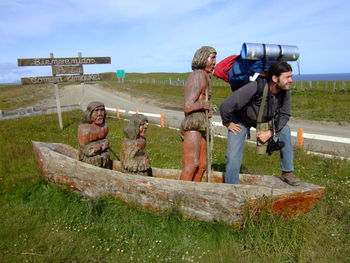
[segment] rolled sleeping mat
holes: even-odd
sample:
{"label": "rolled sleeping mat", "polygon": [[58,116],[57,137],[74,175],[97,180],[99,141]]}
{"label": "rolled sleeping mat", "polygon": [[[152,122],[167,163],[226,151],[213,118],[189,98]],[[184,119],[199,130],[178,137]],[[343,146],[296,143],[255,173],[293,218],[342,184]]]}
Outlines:
{"label": "rolled sleeping mat", "polygon": [[241,52],[241,56],[243,59],[256,60],[275,60],[294,61],[298,59],[300,54],[297,46],[287,45],[264,44],[256,43],[243,43]]}

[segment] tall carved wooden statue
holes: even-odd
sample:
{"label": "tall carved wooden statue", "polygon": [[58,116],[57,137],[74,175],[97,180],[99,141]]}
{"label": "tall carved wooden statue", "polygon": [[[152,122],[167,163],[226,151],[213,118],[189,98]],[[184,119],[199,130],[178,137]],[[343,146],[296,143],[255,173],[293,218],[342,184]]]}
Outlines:
{"label": "tall carved wooden statue", "polygon": [[87,110],[83,114],[82,120],[82,124],[78,128],[79,152],[79,160],[99,167],[111,169],[112,163],[109,156],[109,142],[106,137],[108,133],[109,129],[107,123],[105,123],[106,113],[105,108],[103,103],[99,102],[92,102],[87,106]]}
{"label": "tall carved wooden statue", "polygon": [[152,176],[152,171],[150,167],[148,155],[145,150],[146,144],[146,140],[145,135],[147,130],[148,122],[147,117],[141,114],[132,115],[128,125],[124,130],[125,139],[122,144],[120,156],[121,162],[124,169],[129,172],[138,174]]}
{"label": "tall carved wooden statue", "polygon": [[206,133],[208,125],[209,124],[207,118],[211,117],[210,102],[209,104],[210,94],[210,73],[212,73],[215,67],[216,61],[216,51],[214,48],[207,46],[203,46],[195,52],[192,62],[192,69],[193,71],[188,78],[185,85],[184,106],[184,110],[185,118],[182,122],[181,127],[181,133],[183,137],[183,152],[182,154],[183,168],[180,179],[182,180],[195,181],[200,182],[206,167]]}

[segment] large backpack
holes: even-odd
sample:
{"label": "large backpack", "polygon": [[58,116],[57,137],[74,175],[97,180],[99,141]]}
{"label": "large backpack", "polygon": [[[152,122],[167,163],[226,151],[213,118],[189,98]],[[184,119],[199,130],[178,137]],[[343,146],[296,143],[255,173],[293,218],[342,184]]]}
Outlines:
{"label": "large backpack", "polygon": [[229,71],[231,70],[233,63],[235,63],[237,61],[238,55],[232,55],[228,57],[219,62],[215,67],[215,71],[214,71],[213,75],[224,80],[225,82],[229,82]]}
{"label": "large backpack", "polygon": [[258,73],[260,73],[268,70],[271,65],[277,61],[273,60],[254,60],[242,59],[241,56],[236,55],[232,55],[219,62],[216,66],[213,75],[217,77],[222,79],[230,84],[232,91],[234,91],[238,89],[250,81],[254,81],[258,77]]}

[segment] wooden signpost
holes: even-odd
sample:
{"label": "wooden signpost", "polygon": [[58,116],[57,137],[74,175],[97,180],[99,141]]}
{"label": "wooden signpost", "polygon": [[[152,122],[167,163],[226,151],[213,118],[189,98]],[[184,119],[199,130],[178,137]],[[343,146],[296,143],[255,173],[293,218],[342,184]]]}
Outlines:
{"label": "wooden signpost", "polygon": [[93,81],[108,80],[113,78],[113,74],[109,73],[85,74],[84,75],[83,64],[111,64],[111,57],[82,57],[81,52],[78,52],[78,57],[58,58],[54,58],[53,52],[50,54],[50,58],[27,58],[18,59],[18,66],[52,66],[52,76],[26,77],[21,79],[22,85],[31,84],[35,84],[50,83],[54,84],[54,89],[55,93],[57,110],[60,128],[63,129],[62,120],[60,101],[59,97],[58,88],[58,83],[67,82],[80,82],[82,86],[83,94],[84,92],[84,81]]}
{"label": "wooden signpost", "polygon": [[21,78],[21,81],[23,85],[30,84],[39,84],[52,83],[73,82],[95,81],[107,80],[111,79],[112,74],[108,73],[91,74],[75,75],[71,75],[57,76],[57,73],[55,73],[54,76],[43,76],[35,77]]}
{"label": "wooden signpost", "polygon": [[49,58],[36,58],[18,59],[18,66],[40,66],[71,65],[93,64],[110,64],[111,62],[111,58],[109,57],[82,57],[60,58],[55,58],[51,57]]}
{"label": "wooden signpost", "polygon": [[81,65],[62,65],[56,66],[52,66],[52,73],[53,75],[62,74],[83,74],[83,66]]}

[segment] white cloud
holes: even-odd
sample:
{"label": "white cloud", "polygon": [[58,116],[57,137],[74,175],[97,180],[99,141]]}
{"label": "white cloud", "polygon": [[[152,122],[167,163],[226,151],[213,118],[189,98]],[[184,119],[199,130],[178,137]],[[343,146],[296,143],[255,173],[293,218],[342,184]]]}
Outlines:
{"label": "white cloud", "polygon": [[106,0],[63,0],[59,1],[53,0],[34,0],[28,1],[16,0],[0,1],[0,34],[2,37],[2,42],[9,42],[41,34],[45,35],[53,32],[59,28],[67,25],[83,23],[105,24],[125,22],[132,23],[143,23],[149,21],[161,21],[202,9],[211,4],[220,1],[216,0],[202,0],[186,1],[182,0],[174,1],[151,0],[147,1],[141,0],[120,1]]}
{"label": "white cloud", "polygon": [[44,75],[51,74],[51,71],[49,74],[47,69],[42,68],[42,69],[38,71],[34,71],[33,68],[24,67],[19,68],[16,64],[12,63],[0,63],[0,83],[9,83],[20,82],[20,78],[23,77],[28,77]]}
{"label": "white cloud", "polygon": [[[47,57],[51,51],[58,57],[74,56],[80,50],[84,56],[112,56],[112,65],[87,66],[87,70],[99,72],[123,68],[128,71],[139,72],[165,71],[180,72],[190,71],[190,62],[196,49],[203,45],[211,45],[218,50],[218,61],[230,55],[239,53],[243,42],[299,45],[301,53],[301,68],[307,70],[302,73],[349,72],[345,63],[350,59],[347,45],[350,39],[349,1],[343,0],[318,0],[317,2],[285,0],[252,0],[248,1],[234,0],[196,0],[192,1],[132,0],[127,1],[115,0],[29,0],[0,0],[0,48],[2,52],[0,63],[13,63],[19,57]],[[33,73],[44,72],[40,67],[31,69]],[[17,73],[9,67],[7,76]],[[0,74],[6,75],[3,69]],[[330,55],[332,59],[325,60]]]}

